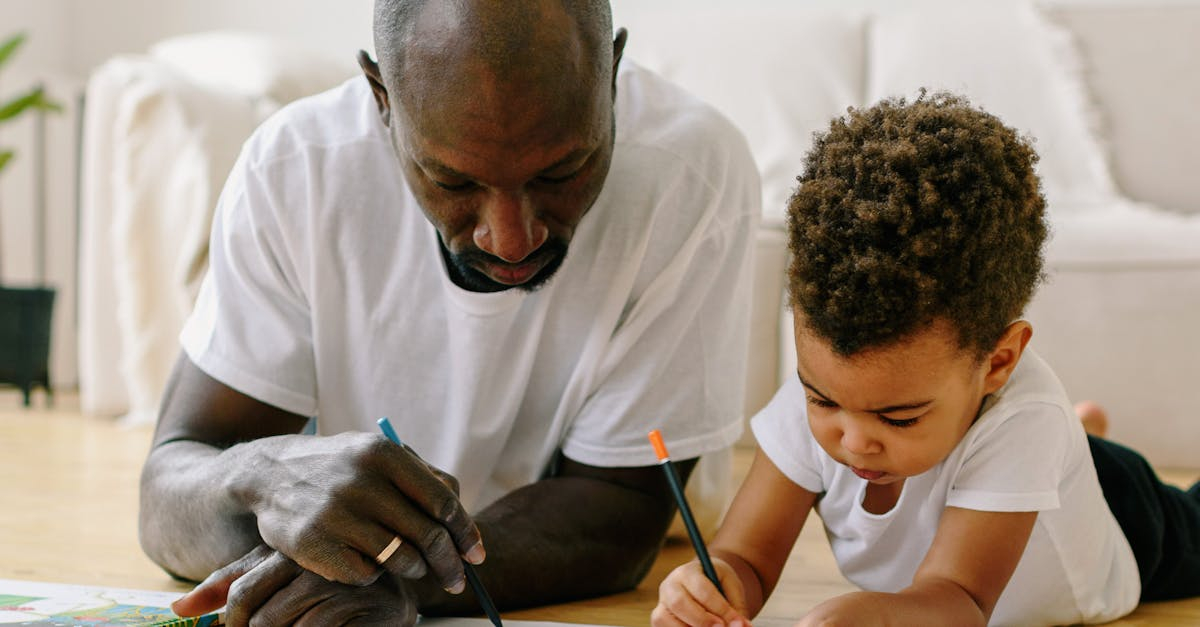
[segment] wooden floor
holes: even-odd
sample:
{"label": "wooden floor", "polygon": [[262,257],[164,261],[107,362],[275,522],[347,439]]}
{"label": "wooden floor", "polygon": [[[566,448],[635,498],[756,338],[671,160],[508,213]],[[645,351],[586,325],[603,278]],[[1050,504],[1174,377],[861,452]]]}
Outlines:
{"label": "wooden floor", "polygon": [[[27,564],[12,564],[10,577],[50,580],[55,569],[73,573],[75,582],[150,589],[185,589],[183,585],[170,582],[136,550],[136,516],[134,511],[106,511],[97,532],[107,528],[114,537],[73,538],[77,542],[89,542],[91,550],[105,557],[89,567],[43,559]],[[756,622],[759,627],[783,626],[828,597],[856,589],[839,574],[818,519],[813,515],[802,532],[777,589]],[[684,540],[674,540],[639,589],[621,597],[632,600],[629,617],[610,621],[614,624],[636,625],[649,623],[646,607],[652,607],[658,580],[691,553]],[[1200,598],[1185,601],[1144,604],[1131,615],[1108,625],[1123,626],[1200,626]],[[0,390],[0,425],[39,413],[52,420],[65,416],[78,416],[78,400],[70,394],[58,398],[53,409],[46,409],[44,398],[36,396],[33,410],[21,409],[19,396],[10,390]],[[131,478],[127,486],[96,487],[111,492],[115,502],[136,503],[136,474],[149,441],[149,427],[130,430],[120,443],[128,452],[120,457],[129,467],[121,472]],[[58,487],[66,494],[89,486],[49,486],[43,491],[45,498],[32,506],[43,511],[22,513],[29,521],[15,520],[0,526],[0,530],[17,533],[23,524],[53,525],[79,513],[52,494]],[[1200,469],[1159,469],[1165,479],[1178,485],[1189,484],[1200,476]],[[8,468],[0,458],[0,481],[30,481],[29,469]],[[559,616],[550,611],[513,613],[514,619],[571,620],[571,615]],[[752,451],[740,448],[735,455],[735,471],[739,483],[752,458]],[[592,605],[612,602],[604,598],[586,601]],[[108,422],[97,418],[86,422]],[[48,459],[63,460],[51,454]]]}

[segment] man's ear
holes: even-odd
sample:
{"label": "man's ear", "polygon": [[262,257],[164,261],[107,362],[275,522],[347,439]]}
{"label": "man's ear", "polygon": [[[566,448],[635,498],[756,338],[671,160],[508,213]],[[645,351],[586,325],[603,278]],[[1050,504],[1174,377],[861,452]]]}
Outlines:
{"label": "man's ear", "polygon": [[623,57],[623,51],[627,41],[628,35],[627,29],[622,27],[617,29],[613,44],[612,87],[612,92],[615,99],[616,93],[616,84],[619,65]]}
{"label": "man's ear", "polygon": [[1026,320],[1018,320],[1009,325],[991,353],[986,359],[986,372],[984,382],[984,393],[989,394],[993,393],[1005,384],[1018,363],[1025,348],[1032,336],[1032,326]]}
{"label": "man's ear", "polygon": [[369,83],[379,111],[385,125],[390,125],[390,108],[387,90],[383,82],[379,66],[369,55],[366,51],[359,50],[357,57],[358,63]]}

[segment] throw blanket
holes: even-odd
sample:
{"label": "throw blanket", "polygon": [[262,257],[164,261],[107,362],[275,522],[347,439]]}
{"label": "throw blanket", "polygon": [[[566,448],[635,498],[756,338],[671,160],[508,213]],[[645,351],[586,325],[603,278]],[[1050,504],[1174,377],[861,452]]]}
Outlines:
{"label": "throw blanket", "polygon": [[208,239],[216,198],[245,138],[260,120],[254,101],[194,85],[160,62],[144,57],[117,57],[98,67],[88,83],[83,150],[84,181],[81,196],[80,392],[82,409],[87,413],[126,414],[129,422],[151,422],[158,408],[160,393],[179,350],[177,335],[190,310],[206,267]]}

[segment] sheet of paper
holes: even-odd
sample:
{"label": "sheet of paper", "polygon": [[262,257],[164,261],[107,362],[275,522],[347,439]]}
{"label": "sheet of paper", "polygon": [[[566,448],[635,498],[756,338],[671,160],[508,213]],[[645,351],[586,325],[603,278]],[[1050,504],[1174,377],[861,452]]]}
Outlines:
{"label": "sheet of paper", "polygon": [[169,610],[170,603],[182,595],[178,592],[161,592],[0,579],[0,625],[30,623],[69,627],[74,625],[187,626],[200,627],[217,624],[218,615],[210,615],[194,619],[179,618]]}

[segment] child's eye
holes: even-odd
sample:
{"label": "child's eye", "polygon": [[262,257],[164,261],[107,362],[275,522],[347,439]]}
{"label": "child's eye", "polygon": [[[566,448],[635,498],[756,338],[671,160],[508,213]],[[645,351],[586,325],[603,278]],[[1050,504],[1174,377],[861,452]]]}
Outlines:
{"label": "child's eye", "polygon": [[882,415],[878,415],[881,421],[890,426],[901,428],[909,427],[916,424],[919,418],[917,417],[906,419],[892,419]]}
{"label": "child's eye", "polygon": [[836,408],[837,404],[833,402],[823,399],[808,395],[807,399],[809,403],[818,407],[825,408]]}

